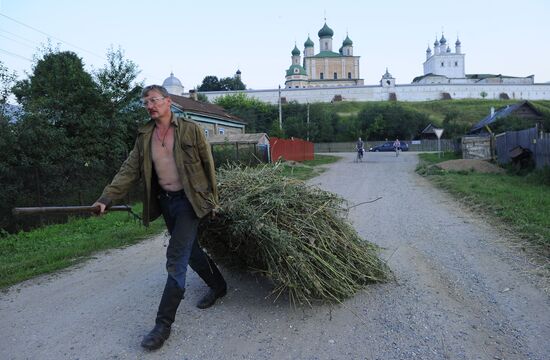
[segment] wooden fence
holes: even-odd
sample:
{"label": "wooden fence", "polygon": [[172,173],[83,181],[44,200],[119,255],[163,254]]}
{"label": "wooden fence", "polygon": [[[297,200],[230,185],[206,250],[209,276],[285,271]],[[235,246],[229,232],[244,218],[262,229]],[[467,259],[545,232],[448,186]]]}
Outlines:
{"label": "wooden fence", "polygon": [[506,164],[511,162],[510,151],[518,146],[531,151],[536,168],[542,168],[546,166],[550,166],[550,133],[542,133],[536,128],[527,129],[518,131],[511,131],[496,135],[496,149],[497,159],[499,164]]}
{"label": "wooden fence", "polygon": [[273,137],[269,139],[271,151],[271,157],[272,161],[276,161],[280,159],[299,161],[310,160],[314,160],[314,144],[308,141],[296,138],[286,139],[282,139]]}
{"label": "wooden fence", "polygon": [[[347,152],[354,152],[355,150],[356,142],[335,142],[333,143],[315,143],[315,153]],[[409,146],[409,151],[438,151],[438,140],[433,140],[419,140],[411,141],[407,140],[401,142],[406,142]],[[460,144],[450,139],[441,139],[441,151],[447,152],[454,151],[460,151]],[[367,151],[371,147],[385,143],[387,141],[366,141],[364,147]]]}

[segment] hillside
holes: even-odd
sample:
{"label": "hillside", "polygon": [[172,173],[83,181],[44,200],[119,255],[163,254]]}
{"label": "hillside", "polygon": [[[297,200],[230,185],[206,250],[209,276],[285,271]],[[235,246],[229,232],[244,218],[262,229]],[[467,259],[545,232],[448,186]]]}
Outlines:
{"label": "hillside", "polygon": [[[471,126],[489,114],[492,106],[496,109],[507,105],[516,103],[521,100],[446,100],[419,102],[395,102],[401,105],[415,110],[427,115],[434,125],[441,125],[446,115],[451,114],[456,114],[456,118],[461,122]],[[355,115],[364,107],[373,106],[382,102],[343,102],[328,105],[333,107],[339,116],[344,117]],[[550,101],[546,100],[540,100],[536,101],[531,101],[539,111],[543,112],[545,116],[550,118]]]}

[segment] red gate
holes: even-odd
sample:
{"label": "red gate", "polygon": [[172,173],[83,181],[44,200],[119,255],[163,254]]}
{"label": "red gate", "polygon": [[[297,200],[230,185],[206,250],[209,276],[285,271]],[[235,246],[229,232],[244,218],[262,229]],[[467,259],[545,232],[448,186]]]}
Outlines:
{"label": "red gate", "polygon": [[271,137],[269,141],[271,150],[271,156],[272,162],[279,160],[281,158],[288,160],[301,161],[314,159],[314,144],[311,142],[296,138],[286,139]]}

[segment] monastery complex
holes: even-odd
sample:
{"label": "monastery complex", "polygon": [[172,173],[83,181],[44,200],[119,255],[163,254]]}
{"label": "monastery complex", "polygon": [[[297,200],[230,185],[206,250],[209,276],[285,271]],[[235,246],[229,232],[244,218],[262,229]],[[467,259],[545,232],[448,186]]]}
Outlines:
{"label": "monastery complex", "polygon": [[[422,75],[418,76],[409,84],[397,84],[387,68],[377,85],[365,85],[360,73],[360,57],[354,54],[353,43],[348,34],[336,53],[333,41],[334,32],[326,23],[318,32],[318,39],[319,52],[315,52],[315,44],[308,35],[304,44],[303,55],[296,45],[291,52],[291,64],[286,71],[285,87],[281,89],[202,92],[211,101],[220,96],[241,92],[265,102],[272,103],[295,101],[301,103],[345,101],[424,101],[446,99],[497,99],[550,100],[550,83],[535,84],[533,76],[521,77],[487,74],[465,74],[465,55],[462,51],[462,42],[457,38],[453,48],[442,33],[440,40],[436,38],[432,48],[428,46]],[[185,95],[180,81],[172,75],[163,84],[172,94]],[[238,70],[235,76],[242,76]]]}

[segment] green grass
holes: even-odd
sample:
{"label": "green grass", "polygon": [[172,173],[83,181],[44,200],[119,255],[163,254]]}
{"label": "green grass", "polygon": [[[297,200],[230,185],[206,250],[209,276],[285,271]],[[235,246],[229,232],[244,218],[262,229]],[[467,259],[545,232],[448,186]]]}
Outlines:
{"label": "green grass", "polygon": [[439,170],[428,165],[438,162],[434,156],[438,154],[418,154],[423,162],[417,169],[419,173],[425,175],[436,184],[449,192],[481,214],[489,216],[498,223],[505,225],[517,234],[532,244],[542,253],[546,256],[550,256],[550,203],[550,186],[546,185],[541,181],[534,181],[532,176],[528,177],[511,174],[485,174],[469,171],[455,172]]}
{"label": "green grass", "polygon": [[435,153],[419,153],[419,156],[422,161],[422,165],[424,165],[424,166],[433,164],[444,161],[457,159],[461,159],[461,155],[456,154],[453,152],[442,152],[441,154]]}
{"label": "green grass", "polygon": [[[416,110],[426,115],[434,125],[441,126],[446,115],[455,113],[458,122],[464,124],[468,127],[478,122],[489,114],[492,106],[496,109],[512,104],[520,102],[522,100],[505,100],[483,99],[468,99],[456,100],[441,100],[414,102],[409,102],[397,101],[396,103],[402,106]],[[332,104],[324,104],[327,108],[331,109],[343,118],[351,117],[356,115],[364,108],[381,104],[387,104],[387,101],[379,102],[374,101],[370,102],[349,102],[336,102]],[[550,101],[546,100],[538,100],[530,102],[547,117],[550,116]]]}
{"label": "green grass", "polygon": [[310,160],[299,163],[292,165],[288,163],[283,163],[283,174],[286,176],[296,178],[304,181],[312,178],[317,176],[325,170],[321,165],[326,165],[337,161],[341,158],[337,156],[327,155],[323,155],[315,154],[314,160]]}
{"label": "green grass", "polygon": [[[0,288],[4,288],[39,275],[53,272],[65,268],[90,257],[96,252],[130,245],[160,233],[165,227],[163,220],[159,219],[154,222],[147,228],[142,225],[129,214],[121,212],[113,212],[101,217],[75,218],[64,224],[51,225],[30,231],[4,236],[0,232]],[[339,158],[335,156],[316,155],[315,160],[302,162],[296,166],[284,165],[287,176],[303,179],[308,179],[317,175],[322,171],[321,165],[337,161]],[[133,207],[134,212],[141,213],[142,209],[141,204]]]}
{"label": "green grass", "polygon": [[[114,212],[101,217],[79,218],[72,219],[67,223],[47,226],[27,232],[9,235],[0,239],[0,288],[6,287],[41,274],[48,273],[65,268],[77,262],[90,257],[94,252],[130,245],[150,236],[160,233],[164,226],[162,220],[155,221],[147,228],[142,225],[128,213]],[[141,213],[141,206],[136,206],[132,208],[136,213]]]}

